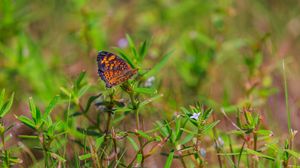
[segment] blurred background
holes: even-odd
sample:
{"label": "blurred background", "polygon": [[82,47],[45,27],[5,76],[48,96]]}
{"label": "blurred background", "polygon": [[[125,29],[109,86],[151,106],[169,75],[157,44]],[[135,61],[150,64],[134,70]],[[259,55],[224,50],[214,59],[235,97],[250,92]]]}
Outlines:
{"label": "blurred background", "polygon": [[[28,97],[33,97],[41,106],[50,101],[52,97],[60,92],[60,87],[69,84],[82,70],[87,72],[89,81],[93,86],[92,91],[96,93],[104,89],[105,85],[98,77],[96,59],[97,52],[101,50],[116,52],[113,47],[128,49],[126,34],[130,35],[137,45],[146,40],[151,40],[151,46],[143,64],[143,69],[149,69],[160,60],[162,55],[174,50],[167,64],[155,78],[155,84],[158,88],[158,92],[164,94],[163,98],[156,102],[156,109],[150,115],[155,118],[171,117],[183,106],[191,105],[198,101],[213,107],[221,119],[221,109],[230,114],[235,112],[238,107],[249,102],[255,107],[256,111],[262,114],[264,126],[273,131],[275,136],[285,136],[287,131],[283,74],[283,60],[285,60],[288,88],[289,106],[292,113],[292,128],[300,129],[299,121],[300,99],[299,79],[300,71],[299,42],[300,28],[300,1],[296,0],[253,0],[249,1],[243,0],[236,1],[232,0],[203,0],[199,1],[189,0],[182,1],[174,0],[149,0],[144,1],[124,0],[99,1],[93,0],[53,0],[49,1],[31,0],[0,0],[0,88],[5,88],[9,92],[15,92],[15,100],[13,112],[6,122],[15,120],[12,114],[19,115],[28,113],[27,104]],[[229,130],[233,127],[222,119],[218,128]],[[296,147],[300,150],[300,141],[296,142]]]}

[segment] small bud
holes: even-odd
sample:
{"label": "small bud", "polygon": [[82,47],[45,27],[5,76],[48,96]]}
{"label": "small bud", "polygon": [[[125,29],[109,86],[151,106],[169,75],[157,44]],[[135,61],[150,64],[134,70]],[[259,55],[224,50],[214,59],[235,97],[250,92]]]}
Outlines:
{"label": "small bud", "polygon": [[204,159],[206,156],[206,150],[204,148],[200,148],[200,154]]}

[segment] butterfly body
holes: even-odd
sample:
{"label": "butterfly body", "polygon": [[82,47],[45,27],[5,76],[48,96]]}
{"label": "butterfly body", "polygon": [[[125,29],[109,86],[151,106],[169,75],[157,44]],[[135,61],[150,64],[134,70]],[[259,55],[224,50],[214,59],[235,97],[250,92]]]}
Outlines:
{"label": "butterfly body", "polygon": [[137,73],[137,69],[132,69],[128,63],[127,62],[116,55],[112,53],[104,51],[100,51],[98,54],[97,58],[98,68],[98,73],[101,79],[106,83],[106,87],[109,88],[114,87],[112,86],[118,85],[126,81],[131,78],[131,77]]}

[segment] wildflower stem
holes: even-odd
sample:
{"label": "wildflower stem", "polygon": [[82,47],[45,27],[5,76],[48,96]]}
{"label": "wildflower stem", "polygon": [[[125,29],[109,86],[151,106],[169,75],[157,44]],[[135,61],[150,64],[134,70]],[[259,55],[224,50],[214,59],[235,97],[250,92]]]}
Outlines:
{"label": "wildflower stem", "polygon": [[282,64],[283,72],[284,84],[285,100],[286,109],[288,122],[288,130],[291,135],[292,126],[291,128],[291,113],[289,108],[288,97],[288,89],[286,76],[285,65],[285,61],[283,60]]}
{"label": "wildflower stem", "polygon": [[[138,109],[138,103],[136,101],[134,97],[134,93],[132,87],[127,83],[126,83],[121,86],[124,91],[127,92],[130,98],[132,106],[132,108],[136,116],[136,129],[139,130],[140,130],[140,121]],[[139,149],[141,156],[142,154],[141,167],[145,167],[143,166],[144,162],[144,158],[145,160],[144,156],[143,147],[143,142],[142,137],[138,135],[139,147],[141,148]]]}
{"label": "wildflower stem", "polygon": [[[230,135],[228,135],[229,145],[230,149],[230,153],[233,153],[233,150],[232,143]],[[235,165],[236,164],[235,157],[234,155],[230,156],[232,157],[232,161],[234,164]]]}
{"label": "wildflower stem", "polygon": [[133,93],[131,92],[127,93],[129,94],[133,108],[134,111],[136,116],[136,127],[139,131],[140,127],[140,126],[139,122],[140,120],[139,119],[139,115],[136,103],[134,99]]}
{"label": "wildflower stem", "polygon": [[187,167],[182,156],[181,155],[180,160],[184,168],[188,168]]}
{"label": "wildflower stem", "polygon": [[254,131],[253,133],[254,145],[253,150],[256,151],[257,149],[257,135]]}
{"label": "wildflower stem", "polygon": [[[217,141],[217,136],[218,138],[217,132],[215,127],[213,127],[213,132],[214,138],[215,148],[217,152],[217,157],[219,165],[220,168],[222,168],[222,160],[219,154],[220,153],[220,149]],[[213,121],[216,121],[215,116],[213,113],[212,118],[213,116]]]}

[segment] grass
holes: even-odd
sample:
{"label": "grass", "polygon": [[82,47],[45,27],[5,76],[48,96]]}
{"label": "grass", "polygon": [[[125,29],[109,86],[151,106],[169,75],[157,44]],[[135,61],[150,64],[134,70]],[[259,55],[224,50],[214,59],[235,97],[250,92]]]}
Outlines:
{"label": "grass", "polygon": [[[198,2],[190,0],[180,2],[174,1],[108,1],[104,2],[75,0],[71,2],[64,2],[56,0],[43,3],[36,1],[28,2],[24,0],[16,1],[4,0],[0,4],[0,140],[0,167],[152,167],[230,167],[299,167],[300,156],[296,122],[298,105],[296,81],[290,79],[298,79],[297,70],[300,66],[294,53],[297,47],[297,19],[300,10],[292,1],[259,2],[209,1]],[[97,74],[96,56],[99,50],[110,51],[120,56],[133,68],[137,69],[138,73],[126,82],[112,88],[106,88],[104,83]],[[283,19],[281,13],[286,15]]]}

